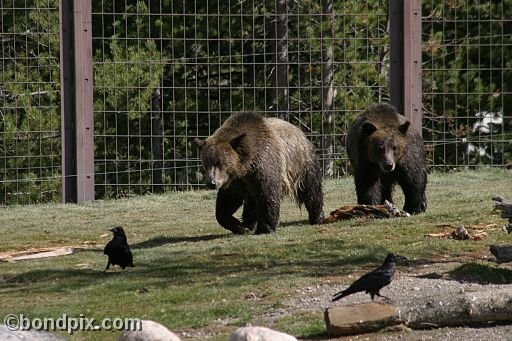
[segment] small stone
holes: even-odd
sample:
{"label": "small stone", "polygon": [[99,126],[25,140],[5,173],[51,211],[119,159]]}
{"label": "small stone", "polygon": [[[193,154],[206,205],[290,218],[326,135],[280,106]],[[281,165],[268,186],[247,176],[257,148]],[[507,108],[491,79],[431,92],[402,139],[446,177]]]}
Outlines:
{"label": "small stone", "polygon": [[249,293],[247,293],[244,297],[244,299],[248,300],[252,300],[257,299],[257,295],[255,293],[251,292]]}

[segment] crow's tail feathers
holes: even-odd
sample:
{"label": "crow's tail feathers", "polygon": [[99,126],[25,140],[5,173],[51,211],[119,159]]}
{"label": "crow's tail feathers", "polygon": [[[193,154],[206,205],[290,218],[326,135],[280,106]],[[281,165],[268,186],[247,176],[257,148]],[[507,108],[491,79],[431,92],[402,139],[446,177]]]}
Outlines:
{"label": "crow's tail feathers", "polygon": [[341,291],[334,295],[331,301],[333,302],[338,300],[350,294],[345,291]]}

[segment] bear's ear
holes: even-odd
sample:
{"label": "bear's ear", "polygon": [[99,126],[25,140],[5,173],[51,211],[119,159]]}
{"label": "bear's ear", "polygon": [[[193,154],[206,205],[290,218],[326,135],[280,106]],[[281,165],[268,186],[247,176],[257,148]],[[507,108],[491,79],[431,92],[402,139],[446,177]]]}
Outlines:
{"label": "bear's ear", "polygon": [[246,136],[246,133],[243,133],[234,138],[230,141],[230,144],[235,151],[239,154],[241,154],[242,150],[241,143],[242,145],[242,142]]}
{"label": "bear's ear", "polygon": [[403,135],[407,135],[406,134],[410,126],[410,122],[408,121],[406,121],[406,122],[399,126],[399,130]]}
{"label": "bear's ear", "polygon": [[193,140],[196,146],[200,149],[205,145],[206,141],[206,140],[201,139],[197,138],[193,138],[195,139]]}
{"label": "bear's ear", "polygon": [[362,129],[364,133],[368,136],[370,135],[377,130],[376,126],[370,122],[366,122],[362,125]]}

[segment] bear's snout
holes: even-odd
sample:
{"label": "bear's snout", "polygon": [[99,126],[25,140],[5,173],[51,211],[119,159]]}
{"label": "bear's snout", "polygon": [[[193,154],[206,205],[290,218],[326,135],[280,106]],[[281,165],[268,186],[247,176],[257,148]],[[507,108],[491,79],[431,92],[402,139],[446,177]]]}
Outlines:
{"label": "bear's snout", "polygon": [[381,166],[381,170],[386,173],[389,172],[393,171],[395,167],[395,163],[393,162],[385,161]]}
{"label": "bear's snout", "polygon": [[216,189],[216,182],[214,177],[208,176],[207,179],[206,184],[209,189]]}

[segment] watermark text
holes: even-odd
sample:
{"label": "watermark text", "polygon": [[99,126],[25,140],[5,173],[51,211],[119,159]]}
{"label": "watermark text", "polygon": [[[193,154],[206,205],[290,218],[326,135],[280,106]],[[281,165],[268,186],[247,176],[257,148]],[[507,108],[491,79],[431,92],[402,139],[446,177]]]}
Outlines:
{"label": "watermark text", "polygon": [[22,330],[23,331],[33,330],[56,331],[65,331],[71,335],[77,331],[96,331],[103,330],[108,331],[112,330],[127,331],[142,331],[142,321],[137,318],[105,318],[99,321],[93,318],[87,317],[82,313],[77,317],[64,314],[60,317],[56,318],[38,318],[40,317],[31,318],[23,314],[7,314],[4,319],[4,323],[7,328],[12,331]]}

